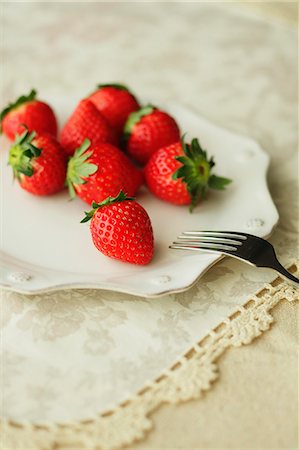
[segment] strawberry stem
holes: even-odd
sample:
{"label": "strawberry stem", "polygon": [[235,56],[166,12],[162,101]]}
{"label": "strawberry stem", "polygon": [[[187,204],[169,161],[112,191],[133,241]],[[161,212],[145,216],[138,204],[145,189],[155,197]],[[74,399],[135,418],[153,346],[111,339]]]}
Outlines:
{"label": "strawberry stem", "polygon": [[132,132],[133,128],[142,118],[143,117],[150,114],[154,111],[155,107],[151,105],[148,105],[141,108],[137,111],[132,112],[128,117],[124,127],[124,138],[125,142],[130,136]]}
{"label": "strawberry stem", "polygon": [[95,173],[98,169],[97,165],[89,162],[88,159],[92,154],[92,151],[87,151],[90,146],[90,139],[85,139],[81,145],[81,146],[76,149],[74,154],[69,160],[67,169],[66,184],[68,188],[70,197],[72,199],[76,197],[75,185],[85,184],[87,181],[89,176]]}
{"label": "strawberry stem", "polygon": [[[25,103],[35,100],[37,93],[36,89],[32,89],[30,93],[27,95],[23,95],[19,97],[16,101],[9,104],[1,111],[0,116],[0,122],[2,125],[2,122],[5,116],[12,110],[20,106]],[[2,132],[1,128],[2,128],[0,124],[0,133]]]}
{"label": "strawberry stem", "polygon": [[111,87],[119,90],[123,90],[129,92],[129,90],[127,86],[120,83],[109,83],[105,84],[98,84],[97,87],[99,89],[107,87]]}
{"label": "strawberry stem", "polygon": [[21,135],[17,135],[14,143],[10,149],[9,154],[8,164],[12,166],[14,175],[16,178],[20,179],[21,174],[31,177],[33,175],[34,171],[32,164],[33,160],[39,156],[40,156],[42,149],[35,146],[32,143],[37,133],[33,132],[29,133],[30,132],[26,129]]}
{"label": "strawberry stem", "polygon": [[198,139],[193,138],[190,144],[186,144],[183,135],[182,140],[183,155],[174,158],[182,164],[173,174],[172,177],[174,180],[181,179],[188,186],[186,186],[191,198],[191,203],[189,208],[191,213],[201,199],[206,197],[206,193],[208,188],[220,190],[223,190],[232,180],[212,174],[211,171],[215,164],[213,157],[208,159],[207,153],[200,145]]}
{"label": "strawberry stem", "polygon": [[135,198],[134,197],[130,197],[121,190],[117,196],[113,197],[109,196],[101,202],[99,203],[93,202],[92,204],[92,208],[93,209],[88,212],[84,212],[86,216],[82,219],[80,223],[84,223],[89,221],[93,216],[94,214],[99,208],[110,205],[117,202],[121,202],[127,200],[135,200]]}

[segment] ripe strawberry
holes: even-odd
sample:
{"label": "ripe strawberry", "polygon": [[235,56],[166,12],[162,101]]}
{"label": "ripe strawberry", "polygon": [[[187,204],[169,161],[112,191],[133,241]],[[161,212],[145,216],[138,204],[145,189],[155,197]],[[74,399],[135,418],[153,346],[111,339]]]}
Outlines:
{"label": "ripe strawberry", "polygon": [[105,116],[112,128],[114,128],[118,135],[122,133],[124,125],[130,113],[139,109],[140,106],[133,94],[129,91],[127,87],[120,84],[104,84],[98,85],[98,89],[87,98],[92,101],[99,111]]}
{"label": "ripe strawberry", "polygon": [[21,136],[17,136],[15,141],[9,152],[9,164],[12,166],[14,175],[18,180],[22,188],[35,195],[48,195],[53,194],[63,189],[65,185],[66,171],[66,166],[67,158],[60,145],[52,135],[48,134],[42,134],[38,135],[34,132],[29,133],[26,129]]}
{"label": "ripe strawberry", "polygon": [[84,99],[78,105],[62,129],[60,138],[62,147],[64,148],[67,154],[71,156],[74,152],[82,143],[85,138],[88,138],[93,144],[97,144],[103,142],[116,143],[116,138],[113,131],[109,125],[105,117],[102,115],[91,101]]}
{"label": "ripe strawberry", "polygon": [[145,164],[153,153],[160,148],[178,141],[180,138],[180,134],[178,126],[174,119],[166,113],[158,109],[151,106],[146,106],[138,111],[131,113],[124,127],[124,135],[126,142],[126,152],[140,164]]}
{"label": "ripe strawberry", "polygon": [[128,195],[133,196],[142,184],[143,178],[141,171],[137,169],[122,151],[108,143],[100,143],[90,147],[90,142],[87,138],[80,147],[75,152],[73,157],[69,159],[67,173],[67,182],[71,198],[77,194],[81,199],[90,204],[94,201],[99,203],[109,196],[116,196],[121,189]]}
{"label": "ripe strawberry", "polygon": [[23,133],[26,128],[29,132],[34,131],[39,134],[45,133],[49,133],[56,137],[57,133],[57,122],[53,111],[49,105],[36,99],[37,92],[33,90],[26,96],[21,96],[14,102],[8,105],[0,114],[0,120],[2,132],[11,140],[15,139],[17,135]]}
{"label": "ripe strawberry", "polygon": [[134,264],[143,265],[147,264],[152,260],[154,249],[154,243],[153,232],[150,219],[145,209],[132,198],[126,196],[121,190],[116,197],[109,197],[100,203],[93,203],[91,212],[85,213],[85,218],[80,222],[86,222],[91,219],[90,229],[94,244],[98,250],[107,256],[126,262]]}
{"label": "ripe strawberry", "polygon": [[231,180],[211,174],[211,170],[215,165],[213,158],[207,159],[207,153],[201,147],[197,139],[193,139],[190,144],[185,144],[183,138],[182,140],[168,146],[160,149],[154,154],[146,165],[144,173],[147,185],[150,191],[158,197],[173,204],[182,205],[189,204],[191,212],[201,198],[205,198],[208,188],[223,190]]}

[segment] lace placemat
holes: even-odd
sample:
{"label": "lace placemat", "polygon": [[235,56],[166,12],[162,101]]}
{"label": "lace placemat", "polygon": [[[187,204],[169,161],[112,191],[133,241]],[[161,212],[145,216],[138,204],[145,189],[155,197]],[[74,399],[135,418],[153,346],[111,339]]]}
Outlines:
{"label": "lace placemat", "polygon": [[[143,438],[152,425],[149,415],[164,402],[175,404],[200,397],[203,391],[210,389],[212,383],[218,377],[217,360],[229,347],[235,347],[249,344],[254,339],[270,328],[273,319],[270,312],[282,299],[290,301],[299,300],[299,289],[284,282],[279,277],[270,283],[266,284],[239,307],[228,317],[213,329],[168,369],[125,402],[113,409],[84,420],[69,422],[36,424],[11,420],[2,421],[1,428],[3,449],[20,450],[26,449],[37,450],[43,449],[47,450],[68,448],[95,450],[99,449],[108,450],[117,449]],[[299,263],[291,264],[290,271],[298,275]]]}

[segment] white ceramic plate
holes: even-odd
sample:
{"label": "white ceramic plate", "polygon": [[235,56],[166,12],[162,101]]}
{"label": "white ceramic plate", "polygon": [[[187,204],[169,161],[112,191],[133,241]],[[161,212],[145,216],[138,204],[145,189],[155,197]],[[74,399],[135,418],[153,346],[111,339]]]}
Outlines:
{"label": "white ceramic plate", "polygon": [[[269,157],[255,141],[223,129],[177,105],[168,104],[163,107],[177,118],[182,130],[187,131],[189,137],[198,137],[202,145],[216,160],[215,173],[233,179],[233,183],[223,192],[212,191],[208,201],[203,202],[190,214],[187,207],[173,206],[154,197],[144,188],[138,196],[138,200],[146,209],[151,217],[155,238],[155,257],[149,265],[140,267],[107,258],[97,251],[92,242],[88,224],[79,224],[84,212],[90,207],[79,199],[70,202],[66,191],[54,196],[42,198],[31,195],[20,188],[17,182],[13,182],[11,168],[7,166],[7,153],[9,145],[5,138],[1,137],[1,206],[2,237],[1,248],[1,272],[0,283],[3,287],[19,292],[30,294],[64,288],[96,288],[112,290],[143,296],[154,296],[187,289],[208,269],[219,260],[219,256],[212,254],[171,250],[167,247],[183,230],[232,230],[249,232],[262,237],[270,234],[278,219],[278,214],[268,191],[266,179]],[[75,106],[71,102],[49,99],[62,123]]]}

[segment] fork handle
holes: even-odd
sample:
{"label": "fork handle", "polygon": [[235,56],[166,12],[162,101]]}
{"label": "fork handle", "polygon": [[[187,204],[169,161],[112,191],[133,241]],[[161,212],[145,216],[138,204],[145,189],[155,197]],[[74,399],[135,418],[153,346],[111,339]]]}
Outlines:
{"label": "fork handle", "polygon": [[299,287],[299,279],[286,270],[279,262],[277,259],[274,264],[272,266],[273,269],[280,273],[283,277],[284,278],[292,282],[292,284],[296,286],[297,287]]}

